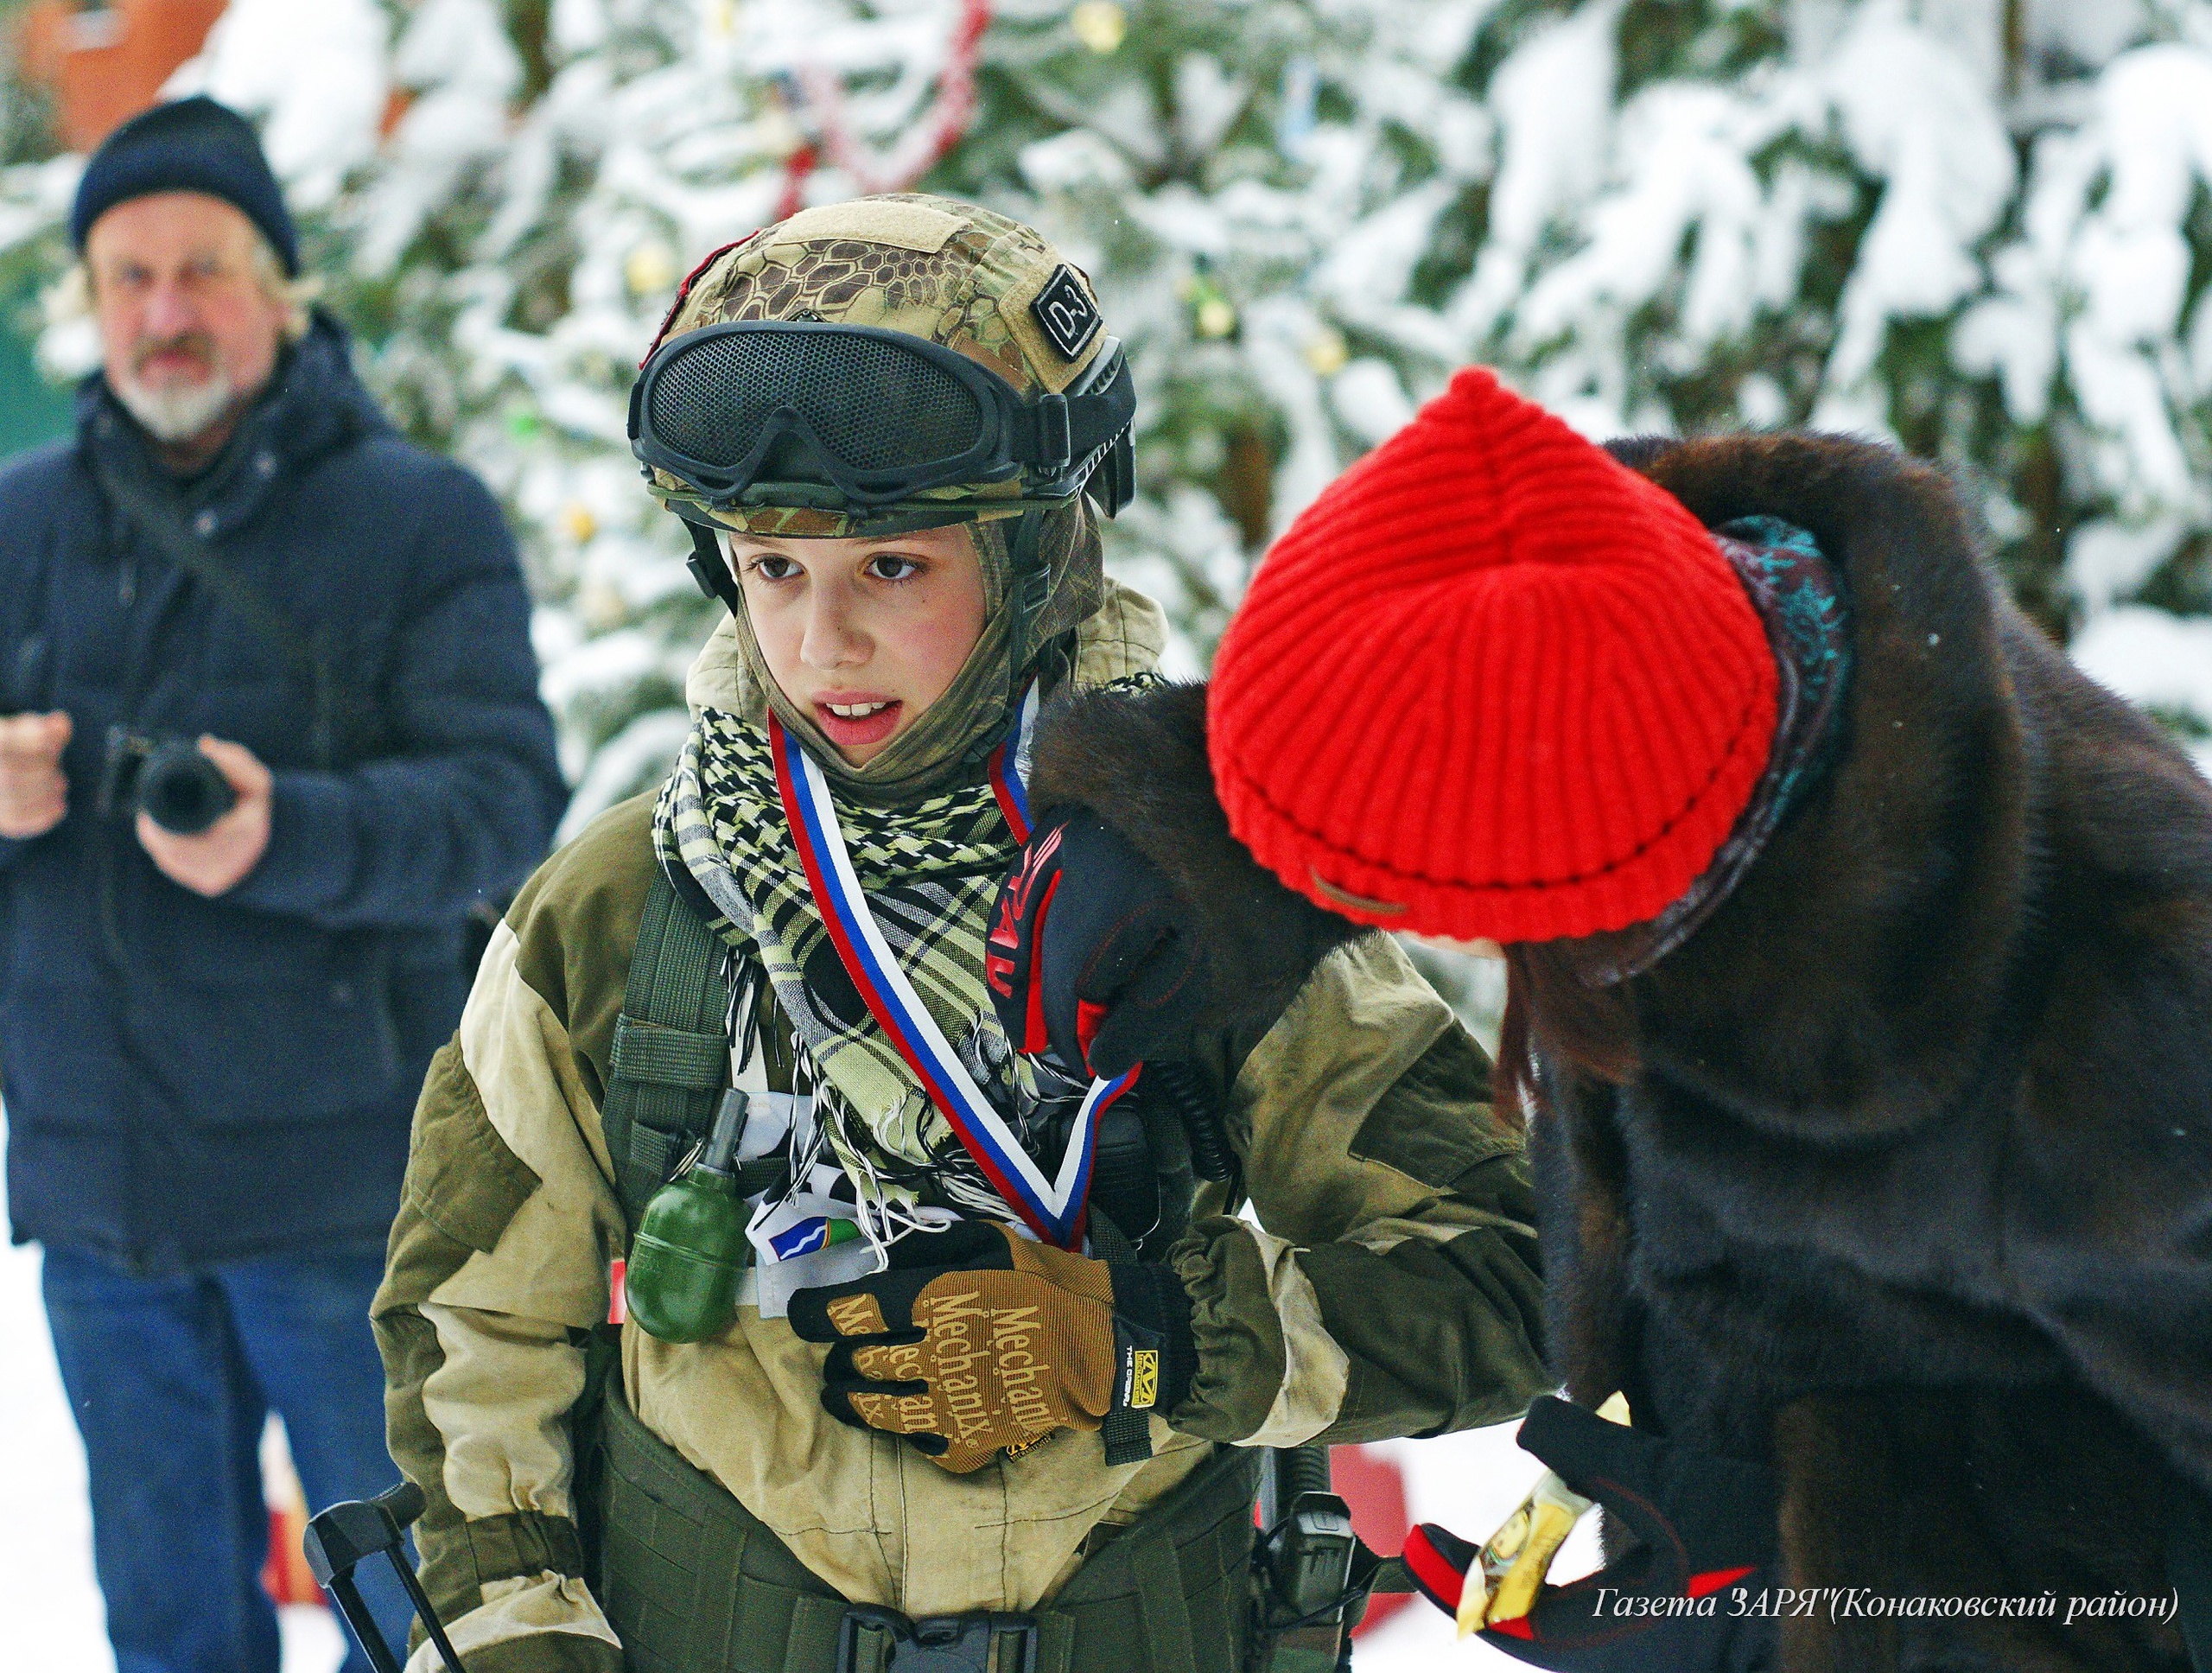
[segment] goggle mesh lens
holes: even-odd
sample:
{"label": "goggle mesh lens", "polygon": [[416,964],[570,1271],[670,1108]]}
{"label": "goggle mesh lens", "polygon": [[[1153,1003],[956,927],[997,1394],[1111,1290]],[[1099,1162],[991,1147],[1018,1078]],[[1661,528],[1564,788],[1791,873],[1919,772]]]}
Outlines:
{"label": "goggle mesh lens", "polygon": [[957,456],[978,444],[985,418],[976,397],[938,367],[889,343],[861,338],[794,334],[771,335],[731,334],[709,340],[665,366],[652,390],[652,421],[658,435],[678,453],[707,465],[732,469],[747,455],[776,410],[796,407],[840,462],[851,470],[879,471]]}

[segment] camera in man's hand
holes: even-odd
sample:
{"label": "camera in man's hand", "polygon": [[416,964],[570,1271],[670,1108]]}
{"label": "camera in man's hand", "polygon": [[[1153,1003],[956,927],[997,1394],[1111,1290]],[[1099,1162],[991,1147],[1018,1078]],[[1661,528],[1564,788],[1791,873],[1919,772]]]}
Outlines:
{"label": "camera in man's hand", "polygon": [[158,825],[177,835],[193,835],[206,830],[235,805],[238,794],[213,761],[190,739],[149,737],[115,725],[108,732],[98,805],[101,817],[130,818],[142,811]]}

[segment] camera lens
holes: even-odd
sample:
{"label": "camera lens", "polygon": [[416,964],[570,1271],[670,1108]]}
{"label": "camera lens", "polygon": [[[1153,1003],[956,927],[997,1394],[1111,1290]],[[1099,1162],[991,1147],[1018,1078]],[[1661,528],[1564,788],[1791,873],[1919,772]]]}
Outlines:
{"label": "camera lens", "polygon": [[193,743],[180,741],[162,744],[148,756],[137,777],[138,805],[159,825],[176,834],[191,835],[205,830],[236,805],[236,794],[213,762]]}

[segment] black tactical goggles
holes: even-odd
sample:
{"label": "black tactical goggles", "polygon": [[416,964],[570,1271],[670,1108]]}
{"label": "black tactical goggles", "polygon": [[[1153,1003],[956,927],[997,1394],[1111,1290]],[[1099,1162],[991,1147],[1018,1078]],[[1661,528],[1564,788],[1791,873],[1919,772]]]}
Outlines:
{"label": "black tactical goggles", "polygon": [[1020,480],[1022,499],[1066,499],[1088,487],[1109,517],[1128,501],[1134,483],[1128,432],[1135,409],[1135,386],[1119,342],[1109,337],[1082,378],[1065,391],[1027,399],[1007,381],[959,352],[902,332],[823,323],[735,322],[703,328],[671,340],[648,359],[631,392],[629,432],[635,457],[683,485],[670,499],[721,512],[751,505],[864,510],[894,506],[932,490]]}

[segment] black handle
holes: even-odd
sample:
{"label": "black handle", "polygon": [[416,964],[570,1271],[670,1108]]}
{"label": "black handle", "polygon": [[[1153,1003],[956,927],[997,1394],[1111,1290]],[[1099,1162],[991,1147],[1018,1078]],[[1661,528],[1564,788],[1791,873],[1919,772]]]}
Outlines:
{"label": "black handle", "polygon": [[1234,1163],[1218,1110],[1196,1072],[1187,1064],[1173,1060],[1146,1063],[1142,1079],[1157,1086],[1166,1100],[1183,1123],[1189,1139],[1193,1173],[1199,1178],[1212,1182],[1225,1182],[1232,1177]]}
{"label": "black handle", "polygon": [[1294,1447],[1266,1447],[1263,1452],[1258,1505],[1262,1530],[1272,1528],[1287,1512],[1300,1495],[1310,1492],[1333,1492],[1330,1448],[1325,1446],[1309,1445]]}
{"label": "black handle", "polygon": [[411,1480],[403,1478],[399,1483],[369,1502],[390,1517],[396,1529],[403,1530],[410,1526],[422,1516],[426,1507],[426,1499],[422,1489]]}
{"label": "black handle", "polygon": [[1331,1460],[1328,1448],[1324,1446],[1305,1446],[1270,1449],[1276,1469],[1278,1501],[1286,1507],[1301,1494],[1310,1492],[1326,1493],[1332,1491]]}
{"label": "black handle", "polygon": [[405,1555],[402,1531],[422,1516],[427,1501],[420,1486],[404,1479],[372,1500],[340,1502],[310,1517],[302,1543],[311,1573],[333,1599],[376,1673],[404,1673],[404,1665],[386,1642],[360,1595],[353,1572],[363,1559],[382,1552],[388,1559],[449,1673],[462,1673],[462,1663]]}

